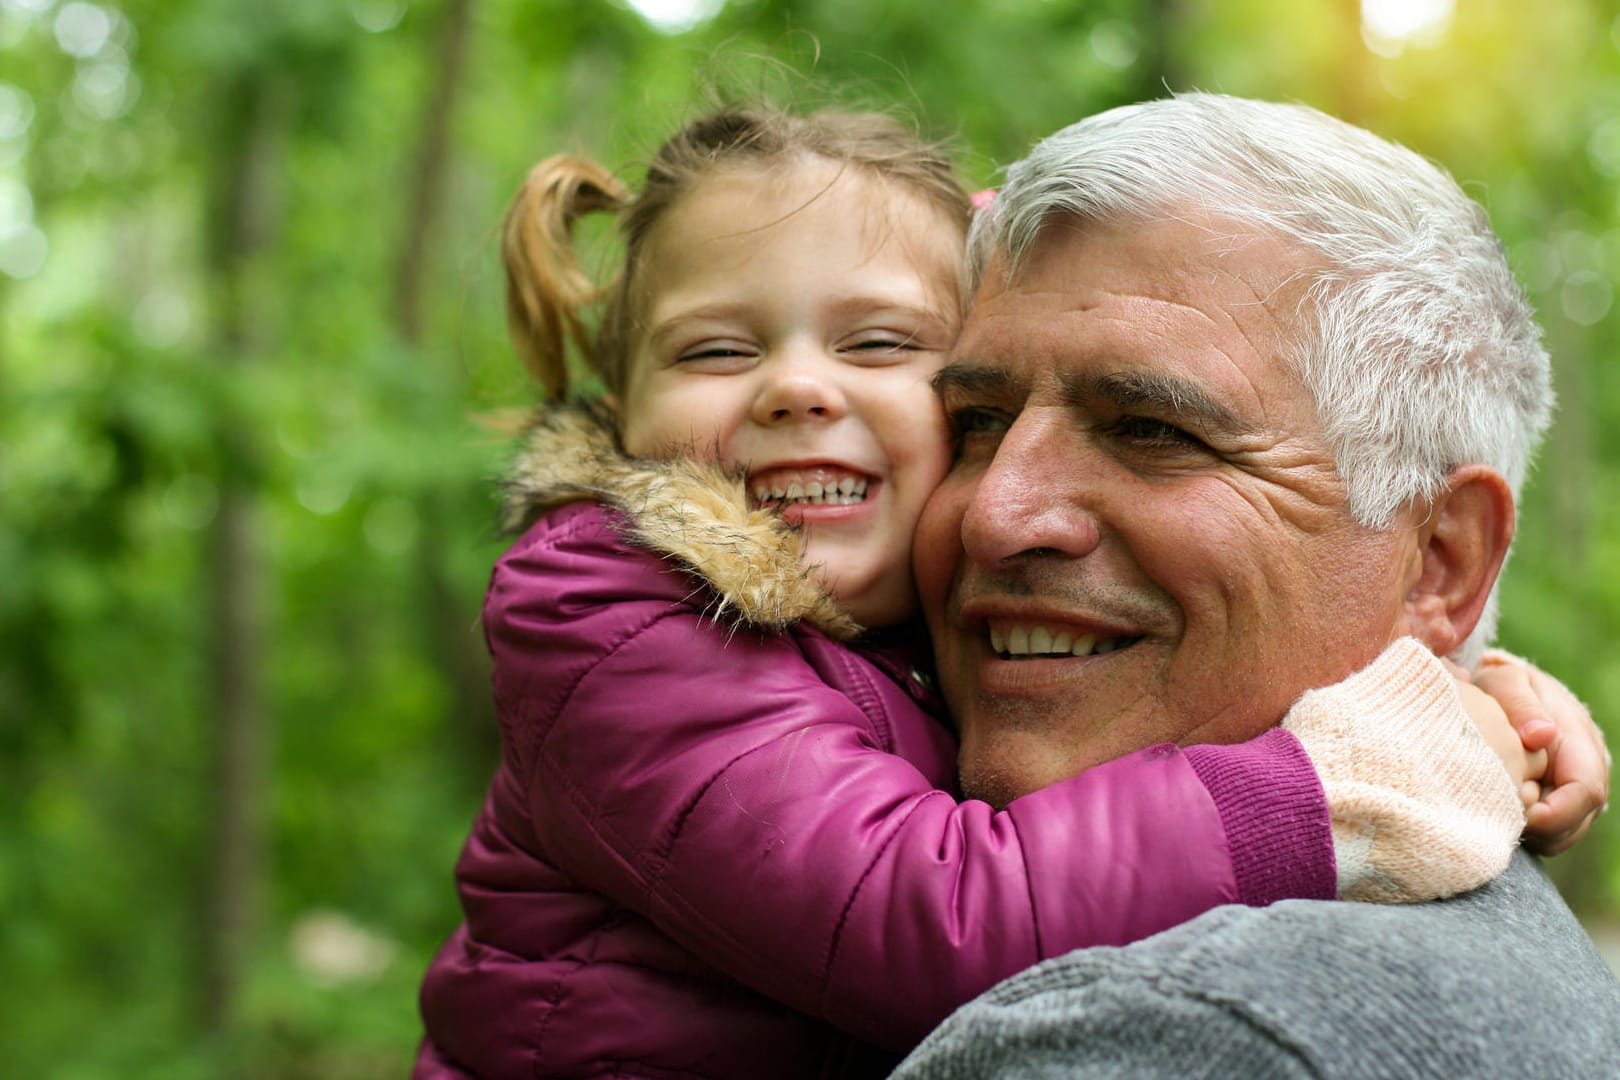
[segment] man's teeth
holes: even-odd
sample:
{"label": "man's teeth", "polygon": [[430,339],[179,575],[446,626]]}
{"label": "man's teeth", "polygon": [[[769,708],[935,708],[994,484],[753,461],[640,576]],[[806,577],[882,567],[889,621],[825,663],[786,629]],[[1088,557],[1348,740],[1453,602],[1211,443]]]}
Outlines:
{"label": "man's teeth", "polygon": [[801,483],[796,481],[785,484],[756,484],[752,491],[755,502],[816,505],[848,505],[863,502],[866,496],[868,483],[865,478],[845,477],[835,481],[822,482],[813,480]]}
{"label": "man's teeth", "polygon": [[992,650],[1005,658],[1060,655],[1083,656],[1108,653],[1132,643],[1137,639],[1131,637],[1099,637],[1091,633],[1077,635],[1065,629],[1052,630],[1044,626],[1014,625],[1008,628],[989,627]]}

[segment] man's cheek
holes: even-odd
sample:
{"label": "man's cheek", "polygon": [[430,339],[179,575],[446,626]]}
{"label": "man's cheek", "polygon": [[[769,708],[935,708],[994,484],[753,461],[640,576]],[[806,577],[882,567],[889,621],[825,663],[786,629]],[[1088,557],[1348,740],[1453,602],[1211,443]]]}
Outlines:
{"label": "man's cheek", "polygon": [[962,513],[971,495],[971,491],[964,492],[953,474],[948,474],[932,491],[921,510],[913,540],[913,562],[919,583],[927,591],[934,579],[943,578],[946,582],[952,574],[960,547]]}

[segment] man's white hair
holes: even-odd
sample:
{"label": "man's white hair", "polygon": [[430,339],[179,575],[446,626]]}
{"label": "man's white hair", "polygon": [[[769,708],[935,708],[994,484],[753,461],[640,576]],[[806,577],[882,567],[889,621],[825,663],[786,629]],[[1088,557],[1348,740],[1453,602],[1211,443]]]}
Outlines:
{"label": "man's white hair", "polygon": [[[1048,222],[1182,219],[1190,215],[1291,242],[1303,252],[1297,280],[1304,286],[1297,334],[1282,357],[1312,396],[1356,520],[1376,528],[1388,527],[1401,506],[1440,494],[1453,466],[1481,462],[1502,472],[1516,499],[1553,407],[1549,363],[1533,313],[1482,210],[1443,170],[1408,150],[1307,107],[1193,93],[1114,109],[1058,131],[1009,169],[1007,182],[987,211],[977,215],[969,241],[976,278],[999,252],[1011,276]],[[1461,656],[1472,661],[1495,629],[1495,593]]]}

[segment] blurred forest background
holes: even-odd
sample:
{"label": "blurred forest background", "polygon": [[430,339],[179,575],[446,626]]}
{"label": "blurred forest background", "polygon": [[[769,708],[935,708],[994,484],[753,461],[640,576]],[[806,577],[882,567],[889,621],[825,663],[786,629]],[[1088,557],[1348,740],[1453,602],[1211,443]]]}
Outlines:
{"label": "blurred forest background", "polygon": [[[984,185],[1040,135],[1106,106],[1189,87],[1308,102],[1409,144],[1443,163],[1486,205],[1543,317],[1563,406],[1527,496],[1520,544],[1506,584],[1502,642],[1561,674],[1607,724],[1620,726],[1620,377],[1613,300],[1620,267],[1620,15],[1612,0],[883,0],[0,0],[0,973],[0,1046],[8,1075],[51,1077],[403,1077],[418,1033],[414,989],[430,954],[458,919],[450,872],[495,752],[477,614],[487,570],[498,551],[491,483],[505,451],[476,415],[523,404],[531,392],[504,340],[494,227],[530,162],[560,149],[584,150],[628,172],[716,86],[799,101],[896,104],[932,133],[957,138],[964,172]],[[1599,931],[1620,913],[1620,831],[1605,821],[1583,846],[1550,864],[1572,904]]]}

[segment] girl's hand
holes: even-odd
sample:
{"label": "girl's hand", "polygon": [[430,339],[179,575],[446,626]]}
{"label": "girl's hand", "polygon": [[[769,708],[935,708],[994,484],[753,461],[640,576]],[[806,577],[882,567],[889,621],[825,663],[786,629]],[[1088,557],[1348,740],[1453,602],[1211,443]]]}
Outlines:
{"label": "girl's hand", "polygon": [[1498,757],[1517,787],[1526,816],[1541,798],[1543,778],[1548,764],[1548,754],[1541,746],[1531,745],[1536,742],[1544,744],[1546,740],[1539,731],[1534,739],[1525,738],[1523,727],[1543,721],[1545,714],[1537,704],[1534,716],[1525,708],[1523,696],[1502,702],[1485,690],[1471,683],[1469,673],[1456,665],[1446,662],[1457,682],[1457,690],[1465,710],[1486,742]]}
{"label": "girl's hand", "polygon": [[1498,650],[1488,651],[1472,678],[1473,684],[1490,695],[1502,707],[1527,750],[1546,750],[1547,762],[1537,799],[1529,805],[1524,844],[1542,855],[1555,855],[1574,845],[1607,806],[1611,760],[1601,732],[1584,706],[1560,682],[1524,661]]}

